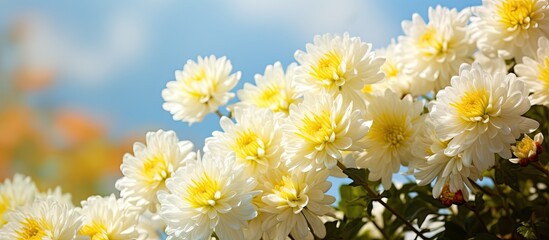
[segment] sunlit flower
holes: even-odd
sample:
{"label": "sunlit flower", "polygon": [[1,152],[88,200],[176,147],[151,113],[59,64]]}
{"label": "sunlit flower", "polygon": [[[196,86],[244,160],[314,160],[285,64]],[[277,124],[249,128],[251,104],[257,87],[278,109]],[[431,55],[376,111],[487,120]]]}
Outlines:
{"label": "sunlit flower", "polygon": [[534,58],[524,57],[521,64],[517,64],[514,69],[519,78],[518,79],[524,82],[527,87],[532,94],[529,97],[532,104],[536,104],[549,106],[549,40],[544,37],[539,39],[539,48]]}
{"label": "sunlit flower", "polygon": [[273,65],[269,65],[267,66],[263,75],[256,74],[254,77],[256,86],[246,82],[243,88],[237,92],[238,98],[242,101],[236,104],[239,105],[253,105],[259,108],[268,108],[275,112],[282,112],[288,114],[290,105],[299,103],[301,101],[300,94],[297,93],[295,87],[294,78],[297,67],[295,63],[289,65],[285,74],[280,62],[277,62]]}
{"label": "sunlit flower", "polygon": [[57,202],[53,199],[48,199],[44,200],[38,200],[33,203],[17,209],[16,211],[9,212],[6,216],[8,222],[4,227],[0,229],[0,240],[26,239],[45,239],[66,240],[75,239],[76,232],[80,228],[81,224],[80,216],[75,209],[65,204]]}
{"label": "sunlit flower", "polygon": [[20,174],[16,174],[12,179],[6,179],[0,186],[0,228],[7,223],[5,216],[9,211],[12,211],[20,207],[30,204],[34,201],[35,197],[38,193],[37,189],[34,182],[32,181],[30,177],[26,177]]}
{"label": "sunlit flower", "polygon": [[156,208],[158,201],[155,194],[160,190],[166,189],[165,182],[178,168],[185,165],[185,163],[195,158],[196,154],[192,152],[193,148],[193,144],[188,141],[179,141],[175,132],[159,130],[156,132],[148,132],[146,136],[146,144],[136,142],[133,147],[134,155],[125,153],[121,169],[124,176],[116,182],[116,188],[121,191],[121,197],[126,198],[130,203],[150,209],[152,212],[156,212]]}
{"label": "sunlit flower", "polygon": [[549,8],[547,0],[483,0],[483,5],[474,11],[476,16],[471,18],[472,23],[477,41],[477,47],[488,56],[493,57],[501,57],[506,59],[510,59],[514,57],[516,61],[521,61],[523,56],[535,56],[537,47],[538,39],[543,36],[548,37],[549,31]]}
{"label": "sunlit flower", "polygon": [[341,94],[345,103],[354,102],[356,108],[363,105],[363,99],[360,92],[364,85],[374,83],[383,79],[383,73],[380,72],[380,68],[384,62],[383,58],[376,57],[374,52],[371,49],[371,44],[363,42],[357,37],[350,37],[347,32],[342,36],[327,34],[321,36],[318,35],[314,37],[314,42],[306,45],[306,51],[297,50],[295,54],[295,58],[300,65],[295,77],[296,81],[296,87],[299,93],[315,93],[326,92],[330,94],[335,98],[339,94]]}
{"label": "sunlit flower", "polygon": [[410,90],[412,79],[412,77],[404,72],[405,67],[402,61],[402,55],[400,51],[400,47],[393,40],[389,46],[385,49],[381,49],[376,51],[379,56],[387,59],[381,67],[381,71],[385,74],[385,78],[381,81],[376,83],[371,84],[367,84],[362,88],[362,92],[369,96],[382,94],[386,89],[390,89],[399,95],[404,95],[410,93],[411,89]]}
{"label": "sunlit flower", "polygon": [[479,63],[483,69],[491,74],[494,74],[498,72],[507,72],[508,70],[511,66],[508,66],[506,62],[503,58],[497,57],[491,58],[485,55],[481,52],[477,52],[473,55],[474,59],[474,61]]}
{"label": "sunlit flower", "polygon": [[370,169],[369,180],[381,180],[385,189],[390,189],[392,178],[392,174],[398,171],[401,164],[407,164],[411,159],[411,154],[412,144],[418,127],[416,124],[420,117],[423,107],[421,102],[413,102],[412,97],[409,95],[401,99],[400,96],[388,90],[386,90],[382,96],[380,96],[369,103],[368,108],[369,114],[372,118],[371,128],[365,138],[365,143],[364,152],[357,154],[357,166]]}
{"label": "sunlit flower", "polygon": [[82,202],[82,208],[80,212],[82,215],[82,228],[78,231],[78,236],[83,239],[88,239],[92,240],[101,239],[144,239],[146,236],[139,234],[136,228],[138,221],[140,210],[139,208],[129,203],[123,199],[117,199],[115,195],[111,194],[109,197],[92,196]]}
{"label": "sunlit flower", "polygon": [[469,197],[469,189],[473,189],[469,179],[476,180],[481,177],[479,171],[473,166],[466,166],[463,162],[462,155],[458,154],[455,156],[448,156],[443,152],[447,147],[448,141],[441,141],[436,136],[435,127],[428,116],[422,127],[414,145],[420,152],[423,148],[424,154],[418,154],[418,151],[413,151],[417,157],[412,165],[415,169],[415,175],[418,185],[426,185],[435,182],[432,193],[434,198],[440,198],[445,187],[447,187],[449,192],[453,193],[460,192],[466,201]]}
{"label": "sunlit flower", "polygon": [[448,85],[452,76],[457,74],[460,64],[465,63],[470,63],[472,60],[472,55],[475,49],[472,43],[467,26],[470,15],[470,10],[466,9],[459,12],[455,9],[450,9],[438,6],[435,8],[429,7],[429,21],[427,25],[419,14],[414,14],[411,22],[403,20],[402,25],[405,35],[399,38],[400,46],[399,54],[402,54],[404,65],[405,63],[406,73],[414,77],[411,87],[411,90],[414,95],[423,95],[430,91],[441,89]]}
{"label": "sunlit flower", "polygon": [[214,230],[219,239],[243,239],[243,228],[247,222],[257,216],[257,212],[251,200],[258,192],[254,191],[257,182],[252,178],[245,176],[243,167],[235,164],[234,153],[222,158],[214,158],[213,155],[205,154],[203,158],[195,161],[189,161],[186,166],[179,169],[166,183],[167,187],[170,192],[160,191],[158,195],[161,205],[160,214],[167,224],[166,232],[169,240],[176,239],[208,239]]}
{"label": "sunlit flower", "polygon": [[327,169],[319,171],[311,171],[307,172],[295,171],[272,171],[269,176],[263,183],[262,189],[264,190],[262,200],[264,204],[259,210],[265,213],[265,219],[262,225],[262,229],[267,233],[270,239],[284,239],[290,234],[295,239],[312,239],[312,234],[319,238],[324,238],[326,234],[326,229],[319,216],[332,214],[334,210],[330,205],[335,201],[334,197],[325,194],[332,185],[327,180],[329,173]]}
{"label": "sunlit flower", "polygon": [[315,168],[333,168],[342,157],[341,151],[349,151],[360,150],[364,146],[358,141],[367,133],[368,128],[365,122],[362,118],[359,110],[353,110],[353,104],[344,105],[340,94],[334,99],[328,94],[323,95],[306,95],[304,101],[300,104],[291,106],[289,118],[283,125],[284,137],[283,146],[285,150],[283,156],[288,166],[306,171]]}
{"label": "sunlit flower", "polygon": [[219,121],[223,132],[217,131],[213,132],[213,137],[206,139],[205,152],[220,156],[222,158],[234,151],[237,164],[243,164],[246,172],[249,176],[255,176],[261,173],[265,173],[271,167],[276,167],[280,162],[280,158],[283,150],[280,146],[282,137],[278,122],[281,116],[273,113],[270,109],[259,109],[253,107],[238,107],[234,109],[235,124],[231,119],[224,117]]}
{"label": "sunlit flower", "polygon": [[511,146],[512,153],[517,157],[508,159],[513,163],[518,163],[522,166],[527,166],[530,162],[534,162],[538,160],[538,156],[542,151],[542,143],[544,139],[543,134],[540,132],[534,136],[534,139],[531,139],[528,135],[524,134],[523,140],[517,142],[515,146]]}
{"label": "sunlit flower", "polygon": [[507,159],[511,158],[510,145],[523,133],[530,133],[538,127],[539,123],[534,120],[520,116],[530,110],[530,103],[528,99],[528,92],[523,83],[517,80],[514,74],[506,74],[502,72],[491,74],[483,70],[479,64],[475,63],[471,65],[464,64],[460,69],[460,75],[452,78],[451,85],[443,90],[439,91],[430,112],[437,136],[443,141],[449,141],[444,153],[449,156],[455,156],[462,154],[463,165],[468,167],[473,165],[481,172],[487,169],[494,164],[494,153],[498,153],[502,157]]}
{"label": "sunlit flower", "polygon": [[165,101],[163,108],[173,114],[173,119],[191,123],[202,121],[206,114],[216,111],[221,106],[226,104],[235,94],[228,92],[237,84],[241,75],[239,71],[231,75],[232,66],[229,60],[225,57],[217,58],[213,55],[204,58],[198,56],[198,62],[188,60],[182,71],[178,70],[175,73],[176,80],[167,83],[167,88],[162,91],[162,96]]}

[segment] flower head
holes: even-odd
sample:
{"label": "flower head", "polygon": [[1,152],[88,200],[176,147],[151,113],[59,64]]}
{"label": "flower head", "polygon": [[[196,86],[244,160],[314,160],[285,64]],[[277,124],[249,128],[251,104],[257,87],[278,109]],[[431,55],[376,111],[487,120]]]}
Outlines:
{"label": "flower head", "polygon": [[38,200],[33,203],[20,208],[7,214],[6,218],[9,222],[2,228],[0,228],[0,240],[26,239],[58,239],[62,240],[75,239],[76,234],[81,225],[80,217],[77,210],[65,204],[58,202],[53,199],[47,199],[43,200]]}
{"label": "flower head", "polygon": [[368,128],[365,122],[362,118],[359,110],[353,110],[353,104],[345,106],[340,94],[334,100],[330,94],[318,95],[306,95],[304,100],[301,104],[291,106],[290,114],[288,119],[282,127],[284,134],[283,146],[285,150],[283,157],[286,161],[286,164],[292,168],[299,168],[305,171],[315,168],[333,168],[337,163],[343,157],[341,151],[350,151],[362,149],[362,144],[358,141],[367,133]]}
{"label": "flower head", "polygon": [[477,41],[477,47],[488,56],[493,57],[502,57],[506,59],[510,59],[514,57],[517,61],[521,61],[523,56],[534,56],[536,52],[538,39],[543,36],[548,37],[549,31],[549,2],[546,0],[483,0],[482,6],[478,8],[474,12],[476,16],[471,18],[472,23]]}
{"label": "flower head", "polygon": [[160,190],[166,189],[165,182],[179,167],[183,166],[189,161],[195,158],[196,154],[192,152],[193,148],[193,144],[188,141],[179,141],[174,131],[167,131],[159,130],[156,132],[148,132],[146,136],[146,144],[138,142],[134,144],[134,155],[128,154],[124,155],[123,162],[121,166],[121,170],[124,176],[116,182],[116,188],[121,191],[121,197],[128,199],[130,203],[147,208],[155,213],[158,202],[155,194]]}
{"label": "flower head", "polygon": [[475,63],[471,66],[466,64],[461,66],[459,76],[452,77],[451,86],[439,91],[431,108],[430,115],[434,122],[437,136],[443,141],[449,141],[444,153],[449,156],[455,156],[462,154],[463,165],[468,167],[473,165],[481,172],[487,169],[494,164],[494,153],[498,153],[502,157],[507,159],[511,158],[510,146],[521,133],[530,133],[538,127],[539,123],[534,120],[521,116],[529,110],[530,106],[527,90],[522,82],[517,80],[514,74],[507,74],[500,72],[491,74],[483,70],[479,64]]}
{"label": "flower head", "polygon": [[325,92],[331,94],[334,98],[338,95],[341,94],[345,103],[347,104],[352,101],[357,108],[365,104],[360,92],[364,85],[374,83],[383,79],[383,73],[380,72],[380,68],[384,62],[383,58],[376,57],[374,52],[371,49],[371,44],[365,43],[356,37],[350,37],[347,32],[342,36],[327,34],[320,36],[315,36],[313,44],[306,44],[306,51],[297,50],[295,54],[295,58],[300,65],[295,77],[297,91],[302,94],[314,92],[315,93]]}
{"label": "flower head", "polygon": [[35,183],[32,181],[30,177],[19,174],[15,174],[14,179],[6,179],[0,186],[0,228],[8,222],[5,216],[8,212],[15,210],[18,208],[32,203],[38,193]]}
{"label": "flower head", "polygon": [[301,100],[301,94],[298,94],[295,88],[294,78],[295,76],[297,65],[294,63],[289,65],[285,74],[280,62],[277,62],[273,65],[269,65],[267,66],[263,75],[256,74],[254,77],[256,86],[245,82],[243,89],[237,92],[238,98],[242,101],[236,104],[240,106],[244,105],[248,106],[252,105],[261,108],[267,108],[275,112],[280,112],[288,114],[290,105],[299,103]]}
{"label": "flower head", "polygon": [[399,38],[400,46],[400,51],[405,68],[406,73],[414,77],[411,86],[411,90],[414,95],[423,95],[430,91],[442,89],[449,84],[451,76],[457,74],[460,64],[465,63],[470,63],[472,55],[475,49],[470,40],[470,34],[467,27],[470,11],[466,9],[459,12],[455,9],[450,9],[439,6],[435,8],[429,8],[429,22],[426,24],[419,14],[414,14],[411,22],[406,20],[401,24],[406,35]]}
{"label": "flower head", "polygon": [[264,179],[263,184],[260,188],[264,191],[261,197],[263,204],[259,211],[265,214],[265,219],[262,225],[262,229],[267,232],[271,239],[283,239],[290,234],[295,239],[304,239],[308,237],[312,237],[311,232],[319,238],[324,238],[326,234],[326,229],[319,217],[327,214],[331,214],[334,210],[330,205],[335,201],[334,197],[325,194],[331,186],[331,183],[326,180],[330,172],[326,169],[319,171],[311,171],[307,172],[295,171],[272,171],[268,177]]}
{"label": "flower head", "polygon": [[526,57],[523,58],[522,63],[516,65],[514,69],[519,78],[518,79],[524,82],[527,87],[532,94],[529,97],[532,104],[536,104],[549,106],[549,41],[546,37],[539,38],[539,49],[537,50],[537,54],[534,58]]}
{"label": "flower head", "polygon": [[543,134],[540,132],[534,136],[534,139],[532,139],[527,135],[525,133],[523,139],[517,142],[515,146],[511,146],[511,150],[513,151],[513,155],[517,157],[508,159],[513,163],[518,163],[522,166],[527,166],[530,162],[534,162],[538,160],[538,156],[542,151],[542,147],[541,145],[544,139]]}
{"label": "flower head", "polygon": [[259,109],[252,106],[243,108],[239,107],[235,108],[234,115],[237,123],[233,123],[229,118],[223,117],[220,122],[223,132],[217,131],[213,132],[213,137],[206,139],[206,145],[204,149],[206,153],[217,155],[222,158],[232,152],[235,152],[236,164],[243,164],[248,176],[256,176],[267,171],[272,167],[276,167],[280,162],[280,158],[283,150],[280,146],[282,137],[278,122],[282,116],[273,113],[270,109]]}
{"label": "flower head", "polygon": [[224,57],[218,58],[212,55],[204,58],[199,57],[197,62],[190,60],[186,63],[182,71],[179,70],[175,72],[176,81],[167,82],[167,88],[162,91],[162,96],[166,102],[163,104],[163,108],[173,114],[173,119],[192,123],[202,121],[206,114],[216,111],[221,106],[227,103],[235,94],[229,92],[237,83],[241,76],[240,71],[234,74],[230,74],[232,67],[231,62]]}
{"label": "flower head", "polygon": [[257,216],[257,212],[251,200],[258,192],[254,191],[257,182],[252,178],[245,175],[242,167],[235,164],[234,154],[219,158],[206,153],[202,159],[188,162],[186,166],[179,169],[166,183],[168,191],[159,192],[158,197],[161,205],[160,214],[167,224],[166,232],[169,240],[174,239],[208,239],[214,231],[221,240],[230,239],[243,239],[243,228],[247,222]]}
{"label": "flower head", "polygon": [[92,196],[82,202],[82,207],[81,211],[83,224],[82,228],[78,231],[78,236],[83,237],[89,237],[89,239],[142,239],[146,236],[140,236],[136,228],[138,221],[140,210],[139,208],[122,199],[117,199],[112,193],[109,197]]}
{"label": "flower head", "polygon": [[357,154],[357,166],[370,169],[369,180],[377,180],[381,179],[384,188],[389,189],[391,185],[392,174],[398,171],[401,164],[407,164],[410,159],[412,146],[417,127],[416,123],[419,119],[423,108],[421,102],[414,102],[409,94],[402,99],[390,90],[386,90],[384,94],[372,100],[368,106],[368,113],[372,118],[371,126],[368,134],[364,137],[365,143],[364,152]]}

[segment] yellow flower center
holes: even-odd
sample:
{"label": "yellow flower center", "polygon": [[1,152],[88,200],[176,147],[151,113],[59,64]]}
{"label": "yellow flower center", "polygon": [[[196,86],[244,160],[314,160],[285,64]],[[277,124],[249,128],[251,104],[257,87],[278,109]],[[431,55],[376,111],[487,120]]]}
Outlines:
{"label": "yellow flower center", "polygon": [[373,85],[371,84],[368,84],[364,85],[364,86],[361,91],[364,93],[368,94],[372,94],[373,92]]}
{"label": "yellow flower center", "polygon": [[437,33],[436,28],[432,27],[428,27],[425,32],[420,38],[419,43],[418,41],[418,46],[424,57],[432,57],[441,54],[445,53],[448,48],[448,44],[443,40],[441,35]]}
{"label": "yellow flower center", "polygon": [[192,180],[192,184],[188,186],[187,191],[188,195],[186,199],[194,208],[207,207],[215,206],[217,200],[221,199],[221,195],[219,183],[215,180],[211,179],[205,172],[202,177],[198,180]]}
{"label": "yellow flower center", "polygon": [[197,72],[192,76],[188,78],[188,81],[197,81],[199,82],[205,79],[206,79],[206,73],[204,69],[202,68],[200,68],[198,72]]}
{"label": "yellow flower center", "polygon": [[545,87],[549,90],[549,58],[546,58],[544,62],[538,65],[539,72],[538,79],[542,81]]}
{"label": "yellow flower center", "polygon": [[94,221],[92,224],[83,226],[80,231],[79,233],[80,235],[89,236],[91,240],[108,240],[110,239],[109,235],[107,231],[107,227],[102,223]]}
{"label": "yellow flower center", "polygon": [[317,79],[322,81],[324,85],[333,86],[335,84],[338,86],[342,86],[345,80],[344,77],[344,73],[340,67],[341,63],[342,63],[342,59],[341,55],[334,51],[326,52],[323,57],[318,61],[318,65],[312,67],[312,72],[310,72],[310,75]]}
{"label": "yellow flower center", "polygon": [[19,234],[18,240],[40,240],[46,237],[46,230],[51,229],[51,227],[44,220],[40,220],[40,222],[39,222],[34,219],[29,218],[24,222],[22,227],[21,230],[17,231],[18,236]]}
{"label": "yellow flower center", "polygon": [[9,206],[9,199],[6,197],[2,195],[0,195],[0,229],[6,222],[4,218],[4,215],[7,210],[8,210]]}
{"label": "yellow flower center", "polygon": [[455,107],[458,112],[462,118],[467,121],[471,121],[476,122],[486,120],[490,109],[489,98],[487,91],[484,88],[479,90],[475,90],[470,92],[466,92],[458,103],[451,103],[451,106]]}
{"label": "yellow flower center", "polygon": [[521,141],[517,142],[515,147],[513,149],[514,154],[519,158],[524,159],[524,158],[528,158],[530,153],[534,151],[534,147],[536,143],[527,135],[525,135],[523,139]]}
{"label": "yellow flower center", "polygon": [[162,154],[160,154],[152,157],[146,160],[143,166],[143,172],[149,182],[153,183],[162,182],[169,178],[171,174],[168,168],[168,165]]}
{"label": "yellow flower center", "polygon": [[233,147],[234,152],[235,150],[236,155],[239,159],[243,159],[253,161],[250,163],[254,163],[265,155],[265,145],[263,141],[258,137],[256,133],[251,131],[248,128],[248,130],[237,133],[236,143]]}
{"label": "yellow flower center", "polygon": [[299,130],[296,134],[301,137],[310,142],[321,144],[327,142],[334,142],[335,138],[334,126],[332,126],[332,122],[330,116],[330,112],[324,111],[317,115],[315,114],[305,115],[302,121],[302,125],[298,128]]}
{"label": "yellow flower center", "polygon": [[293,100],[288,98],[281,88],[282,86],[274,84],[262,90],[262,91],[259,95],[256,100],[256,106],[263,108],[269,108],[275,112],[283,112],[288,113],[289,109],[289,106]]}
{"label": "yellow flower center", "polygon": [[283,176],[281,180],[275,185],[274,192],[277,195],[286,201],[279,204],[283,205],[287,205],[293,208],[293,212],[296,214],[298,213],[307,205],[308,201],[307,197],[301,195],[301,191],[302,193],[302,189],[298,184],[294,183],[293,179],[289,176]]}
{"label": "yellow flower center", "polygon": [[507,0],[498,6],[498,13],[500,17],[500,20],[508,30],[515,30],[519,28],[528,29],[532,20],[534,13],[534,2],[531,0]]}
{"label": "yellow flower center", "polygon": [[388,61],[387,61],[382,65],[381,70],[384,74],[385,73],[387,79],[393,78],[399,75],[399,70],[397,67],[397,65],[392,62]]}
{"label": "yellow flower center", "polygon": [[384,113],[377,116],[374,120],[368,134],[370,138],[383,145],[388,145],[393,148],[397,148],[401,146],[403,142],[407,140],[410,134],[407,130],[406,121],[406,115],[395,115]]}

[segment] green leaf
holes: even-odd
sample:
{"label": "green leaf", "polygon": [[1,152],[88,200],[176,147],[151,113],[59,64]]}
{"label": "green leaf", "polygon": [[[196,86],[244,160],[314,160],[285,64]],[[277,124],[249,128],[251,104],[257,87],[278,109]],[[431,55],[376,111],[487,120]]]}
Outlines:
{"label": "green leaf", "polygon": [[360,186],[365,185],[367,184],[366,175],[366,171],[365,169],[347,168],[342,171],[354,181],[349,185],[354,186]]}
{"label": "green leaf", "polygon": [[444,234],[441,238],[441,239],[452,240],[461,240],[466,239],[467,235],[467,232],[460,226],[453,222],[449,221],[445,223],[445,229]]}
{"label": "green leaf", "polygon": [[505,159],[499,159],[500,163],[498,167],[495,170],[495,180],[497,184],[504,184],[510,187],[514,190],[518,192],[520,191],[520,188],[518,178],[518,173],[521,167],[517,165],[512,163]]}
{"label": "green leaf", "polygon": [[518,233],[524,237],[524,238],[529,239],[537,239],[536,235],[535,234],[534,229],[526,223],[522,223],[524,224],[520,226],[517,229],[517,233]]}
{"label": "green leaf", "polygon": [[485,209],[484,208],[484,206],[485,202],[483,198],[483,193],[479,191],[475,195],[475,208],[479,210]]}

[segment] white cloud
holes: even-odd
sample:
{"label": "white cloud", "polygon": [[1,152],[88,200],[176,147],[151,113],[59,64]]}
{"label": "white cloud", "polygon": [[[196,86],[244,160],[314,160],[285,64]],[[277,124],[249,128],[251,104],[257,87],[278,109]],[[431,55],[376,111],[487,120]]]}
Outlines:
{"label": "white cloud", "polygon": [[352,35],[361,36],[364,41],[370,42],[383,43],[390,39],[389,32],[390,27],[382,19],[385,17],[379,7],[372,1],[350,0],[346,1],[334,0],[305,0],[301,1],[283,0],[266,0],[262,1],[250,0],[237,0],[228,2],[228,9],[234,14],[235,18],[247,23],[273,25],[280,26],[294,31],[295,37],[311,39],[313,34],[321,34],[329,32],[341,33],[347,31],[351,31]]}

